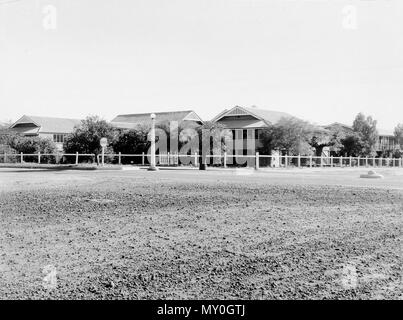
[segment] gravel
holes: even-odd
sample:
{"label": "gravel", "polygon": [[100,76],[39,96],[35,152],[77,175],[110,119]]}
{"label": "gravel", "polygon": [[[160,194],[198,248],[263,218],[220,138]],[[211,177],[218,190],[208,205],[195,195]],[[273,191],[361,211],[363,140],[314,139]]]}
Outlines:
{"label": "gravel", "polygon": [[[269,174],[253,177],[214,173],[148,172],[38,172],[32,173],[0,172],[0,290],[0,299],[402,299],[402,231],[403,191],[397,188],[331,185],[311,180],[307,183],[293,183],[294,174],[281,174],[281,183],[268,179]],[[55,270],[53,281],[49,271]]]}

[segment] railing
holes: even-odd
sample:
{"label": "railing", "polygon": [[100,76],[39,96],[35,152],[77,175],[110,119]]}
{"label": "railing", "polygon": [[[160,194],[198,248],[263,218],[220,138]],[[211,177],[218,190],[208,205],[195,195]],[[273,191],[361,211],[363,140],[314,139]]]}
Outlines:
{"label": "railing", "polygon": [[0,154],[0,163],[36,163],[40,164],[45,163],[51,164],[62,163],[72,163],[77,164],[85,162],[95,163],[95,154],[88,154],[70,153],[72,154],[64,153],[39,153],[27,154],[29,153],[8,153]]}
{"label": "railing", "polygon": [[[292,167],[302,168],[306,167],[310,168],[339,167],[403,167],[403,158],[363,157],[324,157],[316,156],[260,155],[259,153],[244,155],[230,155],[225,152],[218,155],[206,155],[202,156],[197,153],[191,154],[156,154],[156,161],[158,165],[163,166],[191,165],[198,166],[202,161],[207,165],[224,166],[222,167],[235,166],[245,166],[258,168],[263,167],[283,168]],[[101,155],[73,153],[57,153],[53,154],[39,153],[32,154],[16,153],[5,153],[0,155],[0,163],[64,163],[69,164],[96,163],[102,163]],[[149,165],[149,160],[148,155],[144,153],[138,154],[105,154],[104,159],[104,163],[109,164],[116,164]]]}

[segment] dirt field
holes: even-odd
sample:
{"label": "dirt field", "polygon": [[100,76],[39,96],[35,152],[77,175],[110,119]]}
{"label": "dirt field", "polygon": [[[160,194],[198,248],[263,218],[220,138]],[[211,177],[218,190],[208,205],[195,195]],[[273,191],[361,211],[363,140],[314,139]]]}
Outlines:
{"label": "dirt field", "polygon": [[185,299],[382,299],[403,299],[402,284],[403,169],[377,170],[386,176],[381,180],[358,179],[359,175],[367,170],[342,169],[269,170],[256,173],[252,170],[216,171],[102,171],[96,172],[64,171],[0,170],[0,298],[73,299],[158,299],[162,298]]}

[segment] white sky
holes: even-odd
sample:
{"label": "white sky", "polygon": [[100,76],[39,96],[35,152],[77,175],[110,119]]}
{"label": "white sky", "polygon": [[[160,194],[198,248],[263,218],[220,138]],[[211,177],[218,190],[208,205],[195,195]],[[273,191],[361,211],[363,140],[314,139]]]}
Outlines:
{"label": "white sky", "polygon": [[[23,114],[80,118],[90,114],[98,114],[109,120],[118,114],[143,112],[193,109],[204,119],[210,119],[222,110],[236,105],[251,106],[288,112],[303,119],[322,124],[336,121],[351,124],[356,114],[361,111],[376,118],[380,128],[392,130],[398,122],[403,122],[403,0],[358,0],[354,1],[332,0],[144,0],[0,0],[0,47],[0,120],[17,119]],[[47,3],[57,7],[57,30],[46,30],[42,25],[44,17],[42,10]],[[357,9],[357,26],[355,30],[343,28],[343,9],[347,5],[355,5]]]}

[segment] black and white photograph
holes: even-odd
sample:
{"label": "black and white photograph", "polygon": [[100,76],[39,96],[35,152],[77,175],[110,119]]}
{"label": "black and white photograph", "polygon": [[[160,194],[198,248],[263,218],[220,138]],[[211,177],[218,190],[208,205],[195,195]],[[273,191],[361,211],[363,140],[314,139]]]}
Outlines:
{"label": "black and white photograph", "polygon": [[177,319],[218,316],[245,318],[253,312],[251,303],[285,300],[403,300],[403,0],[0,0],[0,301],[25,300],[153,301],[147,319]]}

